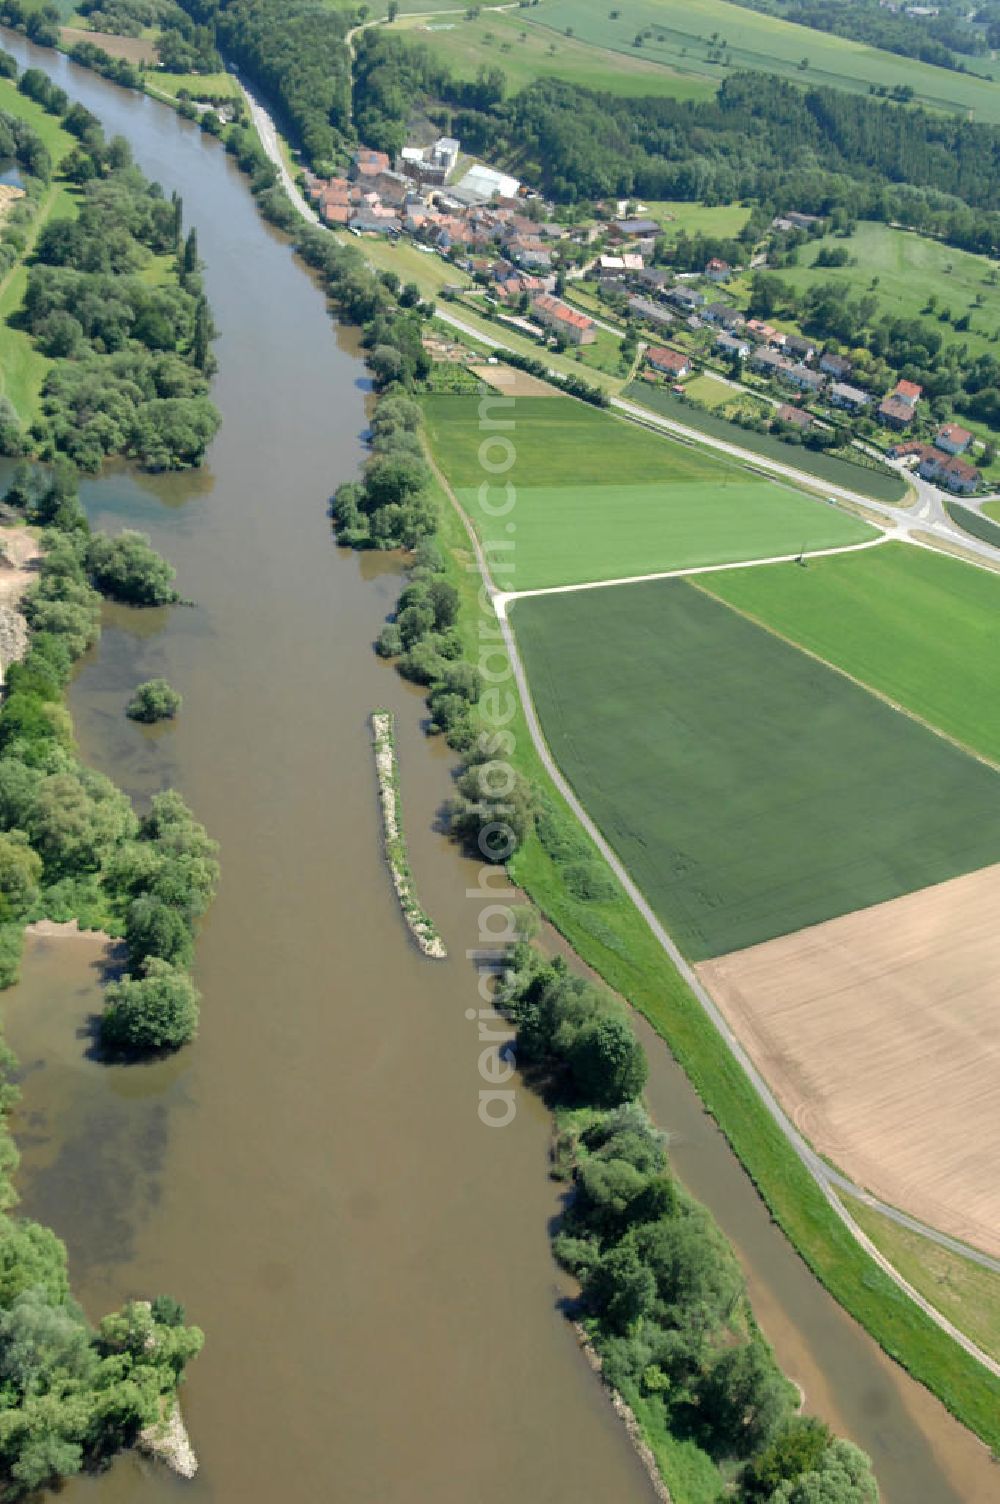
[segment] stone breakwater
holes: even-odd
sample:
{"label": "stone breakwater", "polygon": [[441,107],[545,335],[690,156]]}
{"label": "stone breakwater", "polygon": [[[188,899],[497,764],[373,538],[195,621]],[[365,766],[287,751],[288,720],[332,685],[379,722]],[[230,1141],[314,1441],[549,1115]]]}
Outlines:
{"label": "stone breakwater", "polygon": [[405,919],[421,951],[430,958],[443,959],[447,954],[446,948],[433,923],[418,901],[414,889],[402,824],[401,804],[395,741],[394,720],[391,712],[379,709],[371,715],[378,789],[382,815],[385,852],[394,887]]}

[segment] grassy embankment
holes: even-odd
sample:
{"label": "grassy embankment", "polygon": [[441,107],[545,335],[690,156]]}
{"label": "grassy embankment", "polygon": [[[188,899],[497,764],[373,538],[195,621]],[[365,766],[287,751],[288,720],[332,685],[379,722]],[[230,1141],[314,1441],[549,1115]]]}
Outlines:
{"label": "grassy embankment", "polygon": [[906,483],[898,474],[799,445],[789,445],[774,435],[747,430],[715,413],[689,405],[665,387],[637,380],[625,389],[623,395],[632,401],[687,427],[815,476],[818,483],[828,482],[876,500],[895,504],[903,501],[907,490]]}
{"label": "grassy embankment", "polygon": [[[0,392],[12,402],[22,420],[30,422],[37,412],[39,395],[49,362],[35,350],[28,334],[11,326],[10,319],[21,306],[27,283],[26,259],[43,225],[54,215],[68,216],[75,213],[75,199],[69,187],[56,176],[44,192],[31,228],[28,250],[0,282]],[[1,79],[0,84],[0,109],[24,120],[41,138],[48,149],[55,167],[76,143],[75,138],[63,130],[58,119],[21,94],[11,80]]]}
{"label": "grassy embankment", "polygon": [[750,571],[702,577],[700,587],[866,684],[978,754],[1000,764],[1000,657],[996,623],[1000,620],[1000,578],[945,556],[894,542],[878,549],[846,557],[814,560],[806,568],[778,565]]}
{"label": "grassy embankment", "polygon": [[911,1285],[988,1354],[1000,1360],[1000,1276],[927,1238],[900,1225],[855,1197],[844,1197],[852,1215],[876,1246]]}
{"label": "grassy embankment", "polygon": [[[989,1444],[1000,1449],[1000,1386],[911,1303],[866,1255],[843,1226],[758,1099],[750,1083],[624,892],[600,903],[586,903],[569,892],[560,869],[533,835],[513,860],[513,875],[583,960],[645,1016],[674,1054],[757,1186],[776,1221],[819,1280],[889,1353],[945,1403],[948,1409]],[[441,534],[452,579],[462,598],[459,628],[470,660],[479,654],[479,581],[465,529],[452,507],[442,499]],[[520,772],[550,797],[558,827],[579,838],[579,824],[551,785],[536,753],[519,703],[510,727],[516,745],[512,759]]]}
{"label": "grassy embankment", "polygon": [[664,66],[637,53],[633,58],[565,35],[554,37],[546,28],[530,25],[531,15],[520,9],[509,14],[488,12],[471,19],[461,10],[436,16],[422,15],[401,19],[394,29],[405,31],[440,57],[459,79],[475,79],[481,66],[500,67],[507,77],[509,92],[517,91],[541,77],[552,77],[585,87],[624,96],[656,95],[683,99],[711,97],[717,84]]}
{"label": "grassy embankment", "polygon": [[[543,0],[525,13],[532,23],[562,34],[569,26],[578,40],[692,75],[721,81],[729,70],[750,69],[772,73],[809,85],[824,85],[867,94],[869,86],[909,85],[920,102],[950,113],[971,114],[978,120],[1000,123],[1000,85],[988,79],[957,73],[718,0],[685,0],[685,5],[665,7],[660,0],[636,0],[617,10],[602,0]],[[971,64],[985,73],[1000,72],[985,58]],[[638,33],[647,33],[639,49],[633,44]]]}
{"label": "grassy embankment", "polygon": [[1000,547],[1000,526],[988,516],[984,516],[978,511],[955,501],[945,501],[945,508],[951,521],[968,534],[995,547]]}
{"label": "grassy embankment", "polygon": [[[841,511],[700,450],[673,441],[566,397],[518,398],[512,436],[517,459],[506,477],[518,488],[516,573],[504,581],[505,589],[520,590],[614,578],[860,542],[878,535],[867,525]],[[506,518],[491,518],[478,501],[482,478],[476,398],[440,396],[423,400],[428,429],[443,470],[486,542],[506,539]],[[627,475],[627,482],[601,479]]]}
{"label": "grassy embankment", "polygon": [[[687,582],[678,579],[526,599],[512,606],[511,616],[546,740],[566,777],[684,953],[694,962],[761,943],[1000,861],[1000,774]],[[913,789],[934,789],[934,799],[914,801]]]}

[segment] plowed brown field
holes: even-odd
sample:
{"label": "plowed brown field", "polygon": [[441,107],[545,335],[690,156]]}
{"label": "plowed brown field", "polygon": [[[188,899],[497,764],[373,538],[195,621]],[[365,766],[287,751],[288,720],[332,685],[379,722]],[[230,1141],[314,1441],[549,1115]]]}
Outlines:
{"label": "plowed brown field", "polygon": [[1000,1256],[1000,866],[995,866],[699,965],[698,972],[791,1117],[816,1148],[863,1187],[934,1226]]}

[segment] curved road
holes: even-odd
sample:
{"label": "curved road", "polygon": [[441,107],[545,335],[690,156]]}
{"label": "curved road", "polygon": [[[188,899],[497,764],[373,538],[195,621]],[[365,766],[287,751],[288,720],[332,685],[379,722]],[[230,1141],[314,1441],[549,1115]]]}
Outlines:
{"label": "curved road", "polygon": [[[749,1080],[765,1108],[852,1237],[894,1283],[943,1331],[993,1375],[1000,1378],[1000,1364],[977,1346],[902,1277],[857,1224],[837,1195],[838,1190],[854,1195],[894,1221],[998,1274],[1000,1261],[969,1247],[875,1199],[825,1162],[808,1143],[786,1115],[713,1000],[575,794],[550,753],[539,722],[502,593],[497,590],[474,527],[439,468],[428,453],[429,464],[466,528],[482,577],[501,626],[532,739],[546,772],[594,843]],[[751,466],[777,474],[811,490],[823,489],[833,496],[883,515],[900,535],[908,535],[915,526],[994,561],[1000,561],[1000,552],[974,540],[945,522],[939,494],[915,476],[919,511],[879,503],[842,487],[818,483],[816,477],[673,422],[624,399],[612,398],[612,406],[629,418],[731,456]],[[265,150],[299,214],[311,223],[320,222],[292,180],[282,157],[272,116],[241,79],[240,84]],[[482,334],[439,307],[441,320],[481,341]]]}

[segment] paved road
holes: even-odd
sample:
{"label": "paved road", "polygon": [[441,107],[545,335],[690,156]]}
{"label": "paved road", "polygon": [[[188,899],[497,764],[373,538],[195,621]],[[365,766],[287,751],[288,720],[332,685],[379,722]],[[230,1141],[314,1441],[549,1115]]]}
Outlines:
{"label": "paved road", "polygon": [[857,1187],[816,1153],[791,1122],[714,1001],[568,783],[549,750],[537,716],[520,653],[505,609],[510,597],[497,590],[474,527],[430,453],[428,459],[439,482],[461,518],[477,558],[478,566],[501,626],[532,740],[548,775],[613,872],[668,957],[708,1016],[769,1114],[834,1211],[857,1242],[895,1284],[941,1329],[996,1377],[1000,1378],[1000,1364],[977,1346],[904,1279],[864,1233],[838,1196],[837,1190],[854,1195],[900,1225],[914,1229],[941,1246],[965,1256],[991,1271],[1000,1273],[1000,1260],[975,1250],[912,1219]]}
{"label": "paved road", "polygon": [[[474,527],[439,468],[428,453],[428,459],[442,487],[461,518],[473,548],[484,584],[497,612],[532,739],[546,772],[594,843],[749,1080],[761,1102],[842,1223],[891,1280],[944,1332],[996,1377],[1000,1378],[1000,1364],[980,1349],[904,1279],[864,1233],[838,1197],[838,1190],[857,1196],[900,1225],[917,1231],[943,1247],[966,1256],[982,1266],[1000,1274],[1000,1260],[970,1248],[878,1201],[828,1165],[810,1146],[787,1116],[709,994],[571,788],[549,751],[537,716],[517,643]],[[661,427],[813,488],[816,478],[670,422],[622,399],[612,399],[614,407],[655,427]],[[276,128],[267,110],[241,83],[266,152],[279,171],[291,199],[304,218],[316,223],[315,216],[291,180],[278,147]],[[914,520],[911,511],[875,502],[843,488],[830,486],[831,493],[884,514],[898,530],[908,531]],[[940,526],[934,519],[934,500],[928,499],[928,517],[921,516],[917,525],[936,533]],[[439,309],[444,322],[481,340],[483,335]],[[1000,559],[1000,552],[983,545],[984,554]],[[967,535],[957,535],[964,544]]]}

